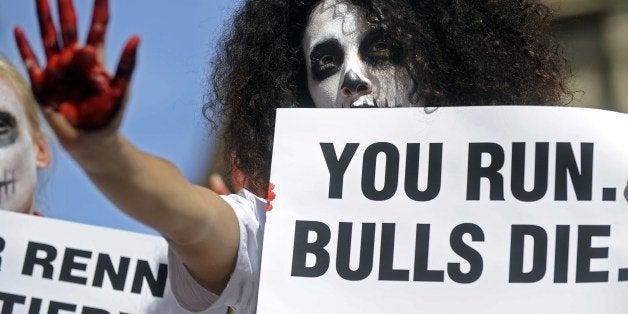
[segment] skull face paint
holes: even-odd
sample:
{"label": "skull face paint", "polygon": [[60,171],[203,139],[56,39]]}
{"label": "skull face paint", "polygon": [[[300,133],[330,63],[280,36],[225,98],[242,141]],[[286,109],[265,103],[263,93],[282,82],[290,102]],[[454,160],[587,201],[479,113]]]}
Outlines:
{"label": "skull face paint", "polygon": [[37,179],[36,175],[37,169],[35,149],[29,130],[28,124],[24,108],[20,102],[18,97],[6,80],[0,78],[0,209],[26,213],[31,213],[34,193]]}
{"label": "skull face paint", "polygon": [[412,82],[405,68],[400,65],[402,57],[402,47],[388,37],[384,29],[368,24],[364,11],[359,7],[340,0],[324,0],[312,9],[302,42],[308,76],[308,87],[312,98],[316,107],[394,107],[411,106],[408,96]]}

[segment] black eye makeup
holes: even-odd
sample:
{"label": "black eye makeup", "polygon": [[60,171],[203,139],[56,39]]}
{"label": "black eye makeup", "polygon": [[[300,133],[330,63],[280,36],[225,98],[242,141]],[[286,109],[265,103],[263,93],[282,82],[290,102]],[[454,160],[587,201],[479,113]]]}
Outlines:
{"label": "black eye makeup", "polygon": [[338,72],[342,66],[344,59],[344,54],[339,42],[335,39],[330,39],[316,45],[311,52],[310,56],[312,75],[315,80],[322,81]]}
{"label": "black eye makeup", "polygon": [[373,29],[365,36],[360,45],[359,50],[362,59],[367,63],[375,67],[385,67],[393,65],[397,65],[401,63],[402,53],[401,45],[390,38],[383,29]]}
{"label": "black eye makeup", "polygon": [[0,111],[0,148],[14,143],[18,137],[17,124],[15,117],[11,114],[7,112]]}

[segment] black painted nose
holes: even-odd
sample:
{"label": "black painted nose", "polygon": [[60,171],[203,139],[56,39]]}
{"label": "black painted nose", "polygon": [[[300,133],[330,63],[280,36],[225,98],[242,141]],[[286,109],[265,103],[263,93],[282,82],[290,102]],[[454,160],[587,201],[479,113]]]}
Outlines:
{"label": "black painted nose", "polygon": [[365,95],[371,93],[371,84],[363,79],[361,77],[351,70],[345,74],[341,88],[343,95],[348,97],[352,97]]}

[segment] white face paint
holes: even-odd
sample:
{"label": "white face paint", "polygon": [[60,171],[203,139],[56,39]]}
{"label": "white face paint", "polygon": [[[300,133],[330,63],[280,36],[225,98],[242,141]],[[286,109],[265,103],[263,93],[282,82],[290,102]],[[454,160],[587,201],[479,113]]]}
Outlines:
{"label": "white face paint", "polygon": [[5,80],[0,77],[0,209],[26,213],[30,213],[32,209],[32,203],[37,179],[36,174],[37,170],[35,148],[32,141],[24,108],[15,92]]}
{"label": "white face paint", "polygon": [[402,55],[401,47],[387,37],[384,31],[369,24],[361,8],[341,0],[324,0],[313,9],[306,27],[302,43],[307,69],[309,90],[316,107],[392,107],[411,106],[408,96],[412,82],[405,68],[399,65]]}

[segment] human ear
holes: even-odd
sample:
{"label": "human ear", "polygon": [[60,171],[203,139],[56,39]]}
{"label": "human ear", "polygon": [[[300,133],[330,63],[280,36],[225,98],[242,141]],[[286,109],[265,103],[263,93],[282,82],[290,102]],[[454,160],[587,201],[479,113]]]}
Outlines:
{"label": "human ear", "polygon": [[46,138],[42,133],[38,133],[35,139],[33,144],[35,149],[36,155],[36,165],[38,169],[43,169],[48,167],[50,163],[51,157],[50,149],[47,142]]}

